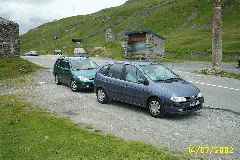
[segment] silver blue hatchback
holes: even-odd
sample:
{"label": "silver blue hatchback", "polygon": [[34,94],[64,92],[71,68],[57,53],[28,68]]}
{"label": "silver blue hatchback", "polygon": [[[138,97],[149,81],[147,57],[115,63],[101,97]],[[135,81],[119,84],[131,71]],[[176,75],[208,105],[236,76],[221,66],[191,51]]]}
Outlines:
{"label": "silver blue hatchback", "polygon": [[187,113],[196,111],[201,109],[203,105],[204,101],[203,96],[198,88],[191,83],[186,81],[181,78],[171,70],[164,66],[159,64],[145,63],[131,63],[125,62],[123,63],[115,63],[106,65],[99,69],[96,74],[95,79],[95,89],[97,97],[98,102],[103,104],[113,100],[148,108],[150,113],[153,117],[162,117],[168,113]]}

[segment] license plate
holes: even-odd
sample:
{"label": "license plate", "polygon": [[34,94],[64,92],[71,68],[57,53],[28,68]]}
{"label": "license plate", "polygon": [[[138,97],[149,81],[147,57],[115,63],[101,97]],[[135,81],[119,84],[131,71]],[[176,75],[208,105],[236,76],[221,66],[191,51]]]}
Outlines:
{"label": "license plate", "polygon": [[200,101],[195,101],[190,103],[190,107],[192,107],[196,106],[200,104]]}

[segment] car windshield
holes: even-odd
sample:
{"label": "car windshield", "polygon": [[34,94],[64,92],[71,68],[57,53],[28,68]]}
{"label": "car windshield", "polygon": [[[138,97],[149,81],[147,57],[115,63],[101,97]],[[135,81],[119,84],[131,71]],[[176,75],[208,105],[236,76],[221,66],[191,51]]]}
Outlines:
{"label": "car windshield", "polygon": [[176,79],[180,79],[179,76],[178,76],[173,72],[167,68],[161,65],[142,65],[141,67],[145,73],[146,74],[148,75],[151,80],[156,81],[163,81]]}
{"label": "car windshield", "polygon": [[84,59],[86,60],[72,60],[71,62],[72,70],[85,70],[96,69],[98,66],[96,63],[88,59]]}

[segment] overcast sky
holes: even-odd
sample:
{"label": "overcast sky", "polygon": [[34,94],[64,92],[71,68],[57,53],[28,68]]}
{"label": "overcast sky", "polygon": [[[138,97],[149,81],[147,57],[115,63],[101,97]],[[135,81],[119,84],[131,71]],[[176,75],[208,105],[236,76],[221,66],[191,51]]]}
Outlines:
{"label": "overcast sky", "polygon": [[20,24],[20,30],[22,34],[30,29],[40,25],[47,22],[66,17],[77,15],[82,15],[86,14],[93,13],[102,9],[120,5],[128,0],[0,0],[0,17],[1,17],[15,21]]}

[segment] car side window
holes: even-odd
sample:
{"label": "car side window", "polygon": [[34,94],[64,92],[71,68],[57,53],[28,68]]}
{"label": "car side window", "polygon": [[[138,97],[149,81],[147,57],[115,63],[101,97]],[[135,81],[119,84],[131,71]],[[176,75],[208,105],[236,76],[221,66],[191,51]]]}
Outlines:
{"label": "car side window", "polygon": [[66,69],[70,69],[70,65],[69,62],[63,61],[62,66],[62,67]]}
{"label": "car side window", "polygon": [[60,64],[61,60],[59,59],[58,59],[55,64],[57,65],[55,66],[60,66]]}
{"label": "car side window", "polygon": [[106,65],[102,67],[99,72],[105,76],[108,76],[109,69],[109,65]]}
{"label": "car side window", "polygon": [[126,65],[125,76],[125,80],[131,82],[137,83],[139,82],[143,82],[145,79],[146,81],[146,79],[142,72],[139,70],[134,66],[130,65]]}
{"label": "car side window", "polygon": [[137,68],[133,66],[129,65],[126,65],[125,76],[125,80],[131,82],[137,83]]}
{"label": "car side window", "polygon": [[146,78],[141,71],[137,69],[137,79],[139,83],[141,81],[142,82],[146,80]]}
{"label": "car side window", "polygon": [[112,64],[114,65],[110,66],[108,76],[112,78],[121,79],[122,79],[122,71],[123,65],[121,64]]}

